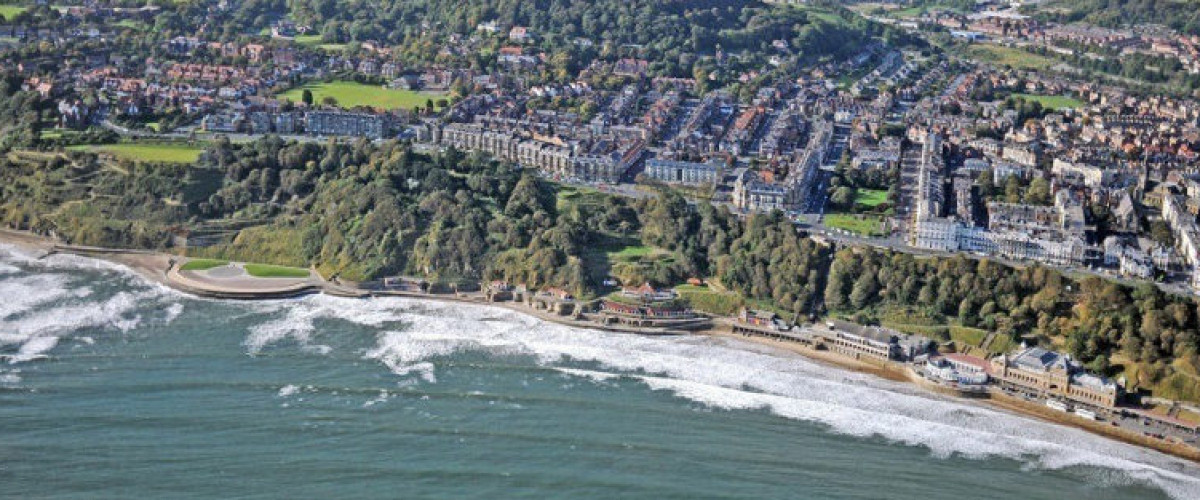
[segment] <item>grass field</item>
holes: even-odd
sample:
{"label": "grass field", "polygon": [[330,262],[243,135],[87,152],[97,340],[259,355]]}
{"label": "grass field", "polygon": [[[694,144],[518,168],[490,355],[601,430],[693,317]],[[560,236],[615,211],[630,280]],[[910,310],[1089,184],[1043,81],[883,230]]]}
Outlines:
{"label": "grass field", "polygon": [[238,232],[232,242],[218,244],[206,247],[190,248],[189,254],[199,257],[246,262],[265,262],[296,267],[307,267],[307,262],[302,250],[303,242],[300,230],[290,227],[283,227],[272,225],[264,225],[245,228]]}
{"label": "grass field", "polygon": [[844,230],[864,236],[884,236],[883,221],[881,216],[867,215],[837,214],[829,214],[824,217],[824,225],[831,228]]}
{"label": "grass field", "polygon": [[1000,65],[1005,65],[1020,69],[1046,70],[1056,64],[1055,60],[1019,49],[987,44],[973,44],[966,51],[966,56],[978,61]]}
{"label": "grass field", "polygon": [[447,93],[415,91],[392,89],[346,81],[315,83],[291,89],[278,97],[300,103],[304,89],[312,90],[314,102],[319,104],[327,95],[337,100],[339,106],[346,108],[361,106],[386,109],[410,109],[417,106],[424,107],[428,99],[436,101],[447,96]]}
{"label": "grass field", "polygon": [[608,256],[611,260],[628,261],[636,260],[646,256],[652,255],[658,251],[657,249],[647,246],[628,246],[618,251],[608,252]]}
{"label": "grass field", "polygon": [[964,327],[950,326],[949,331],[950,338],[957,342],[975,347],[980,347],[988,333],[987,331],[973,328]]}
{"label": "grass field", "polygon": [[597,206],[603,204],[609,195],[606,194],[594,188],[578,186],[569,186],[563,185],[558,188],[556,192],[556,204],[557,210],[561,212],[566,211],[573,206]]}
{"label": "grass field", "polygon": [[143,22],[137,21],[130,19],[124,19],[117,22],[113,25],[134,30],[143,31],[147,29],[147,25]]}
{"label": "grass field", "polygon": [[855,194],[855,204],[870,208],[874,208],[888,201],[888,191],[884,190],[858,189]]}
{"label": "grass field", "polygon": [[674,288],[682,298],[687,301],[696,310],[718,315],[735,315],[745,304],[744,299],[737,293],[717,291],[705,286],[681,285]]}
{"label": "grass field", "polygon": [[0,15],[6,20],[11,20],[15,16],[27,10],[27,6],[15,5],[0,5]]}
{"label": "grass field", "polygon": [[310,46],[315,46],[320,45],[323,43],[321,35],[317,34],[310,34],[308,35],[298,35],[293,38],[295,42],[301,45]]}
{"label": "grass field", "polygon": [[[962,9],[948,2],[941,4],[936,3],[904,8],[892,9],[887,12],[887,16],[898,19],[916,18],[925,13],[931,13],[939,11],[945,12],[946,11],[960,13],[964,13]],[[874,7],[867,6],[863,10],[868,10]]]}
{"label": "grass field", "polygon": [[138,162],[175,163],[195,163],[203,150],[201,147],[182,144],[125,143],[116,144],[95,146],[85,145],[68,147],[68,149],[108,153],[120,158]]}
{"label": "grass field", "polygon": [[179,268],[182,271],[201,271],[223,266],[228,264],[228,261],[217,259],[192,259]]}
{"label": "grass field", "polygon": [[833,25],[843,25],[847,22],[834,13],[823,9],[809,8],[806,11],[810,18],[819,19]]}
{"label": "grass field", "polygon": [[255,277],[266,278],[304,278],[309,276],[309,271],[305,269],[281,266],[258,264],[245,264],[244,268],[248,274]]}
{"label": "grass field", "polygon": [[309,47],[313,47],[328,51],[338,51],[347,47],[347,44],[331,43],[324,43],[321,35],[317,34],[311,34],[309,35],[299,35],[294,37],[293,40],[298,44]]}
{"label": "grass field", "polygon": [[1062,109],[1068,108],[1075,109],[1083,106],[1083,102],[1073,98],[1065,96],[1039,95],[1034,94],[1014,93],[1012,97],[1019,97],[1032,102],[1039,102],[1043,108]]}
{"label": "grass field", "polygon": [[914,18],[919,16],[928,9],[924,7],[910,7],[908,8],[892,10],[888,14],[889,17],[901,19],[908,18]]}
{"label": "grass field", "polygon": [[990,352],[994,354],[998,354],[1011,351],[1017,344],[1008,336],[998,334],[993,337],[991,343],[985,347]]}
{"label": "grass field", "polygon": [[681,298],[685,300],[696,310],[717,315],[730,316],[738,313],[743,307],[771,311],[785,318],[792,318],[792,313],[779,308],[775,302],[768,300],[757,300],[747,299],[737,292],[715,290],[708,286],[680,285],[675,288]]}

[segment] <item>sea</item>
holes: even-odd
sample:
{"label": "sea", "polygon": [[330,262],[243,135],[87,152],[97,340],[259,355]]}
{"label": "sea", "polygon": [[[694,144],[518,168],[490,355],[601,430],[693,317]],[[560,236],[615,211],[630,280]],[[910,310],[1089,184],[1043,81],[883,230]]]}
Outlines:
{"label": "sea", "polygon": [[407,299],[349,299],[318,295],[257,303],[193,298],[151,282],[115,264],[61,254],[41,260],[16,248],[0,246],[0,499],[304,498],[503,499],[725,498],[752,499],[1200,499],[1200,467],[1187,461],[1060,426],[827,365],[764,345],[704,336],[654,337],[596,331],[549,323],[503,308]]}

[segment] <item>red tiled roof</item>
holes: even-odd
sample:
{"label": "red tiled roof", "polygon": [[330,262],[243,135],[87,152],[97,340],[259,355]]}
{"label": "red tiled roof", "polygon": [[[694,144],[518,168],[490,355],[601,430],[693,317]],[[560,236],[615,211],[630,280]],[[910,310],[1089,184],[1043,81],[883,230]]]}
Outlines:
{"label": "red tiled roof", "polygon": [[959,353],[947,353],[942,355],[947,359],[956,362],[964,364],[972,365],[984,370],[989,370],[990,364],[986,360],[978,357]]}

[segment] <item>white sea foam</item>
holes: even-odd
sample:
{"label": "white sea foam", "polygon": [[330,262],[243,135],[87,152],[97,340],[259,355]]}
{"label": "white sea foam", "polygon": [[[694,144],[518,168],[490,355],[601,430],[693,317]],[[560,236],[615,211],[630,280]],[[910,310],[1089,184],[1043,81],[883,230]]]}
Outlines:
{"label": "white sea foam", "polygon": [[0,275],[4,275],[13,274],[17,273],[21,271],[21,269],[13,265],[8,264],[0,262]]}
{"label": "white sea foam", "polygon": [[58,344],[59,338],[54,336],[37,336],[29,339],[24,342],[17,353],[8,358],[9,364],[14,364],[39,359],[46,358],[45,353],[51,350]]}
{"label": "white sea foam", "polygon": [[368,408],[387,401],[392,397],[391,393],[385,390],[381,390],[378,395],[374,398],[363,403],[362,408]]}
{"label": "white sea foam", "polygon": [[183,304],[177,302],[169,305],[166,309],[166,313],[163,321],[167,324],[170,324],[182,314],[185,308]]}
{"label": "white sea foam", "polygon": [[[323,295],[316,295],[293,301],[272,301],[251,305],[260,312],[280,315],[276,319],[259,324],[251,329],[251,335],[243,342],[251,354],[257,354],[268,345],[284,340],[291,340],[305,346],[310,346],[311,337],[316,331],[314,320],[321,318],[332,319],[339,319],[370,326],[380,326],[389,321],[396,321],[400,319],[400,313],[388,308],[357,307],[354,300],[339,299]],[[327,353],[330,349],[324,345],[320,350]]]}
{"label": "white sea foam", "polygon": [[[164,294],[160,287],[139,287],[131,291],[123,291],[104,298],[95,298],[92,287],[75,285],[71,271],[94,268],[107,271],[121,267],[80,257],[60,256],[39,260],[12,247],[0,248],[0,262],[30,271],[0,275],[0,296],[5,297],[0,303],[0,346],[16,346],[16,352],[4,358],[10,363],[18,363],[44,358],[59,342],[60,338],[71,335],[88,328],[110,328],[124,332],[137,328],[142,319],[139,309],[156,303]],[[81,340],[87,344],[92,338],[86,337]]]}
{"label": "white sea foam", "polygon": [[573,368],[560,367],[556,367],[555,370],[567,375],[581,378],[585,378],[600,382],[613,380],[621,377],[621,374],[598,371]]}
{"label": "white sea foam", "polygon": [[[1097,468],[1103,484],[1137,483],[1157,486],[1176,499],[1194,499],[1200,488],[1200,468],[1169,456],[1101,438],[1077,429],[1031,420],[967,402],[931,394],[914,387],[824,365],[795,355],[740,341],[688,336],[668,338],[619,334],[565,327],[495,307],[467,306],[400,299],[364,301],[326,297],[289,302],[286,319],[299,319],[305,336],[312,334],[312,320],[321,317],[338,318],[374,326],[397,320],[407,325],[403,331],[383,331],[365,355],[401,375],[417,374],[432,382],[436,359],[462,351],[527,355],[566,374],[599,381],[633,376],[654,390],[665,390],[713,408],[764,410],[788,418],[821,423],[836,433],[855,436],[879,436],[898,443],[927,447],[935,457],[1004,457],[1026,462],[1031,467],[1044,469]],[[561,364],[596,363],[604,370],[587,370]],[[273,329],[284,320],[272,320]]]}
{"label": "white sea foam", "polygon": [[29,253],[17,247],[8,247],[2,259],[11,263],[52,270],[90,270],[111,271],[134,276],[138,276],[136,272],[123,265],[105,260],[65,253],[57,253],[44,257],[40,257]]}
{"label": "white sea foam", "polygon": [[37,260],[36,256],[29,253],[22,248],[11,244],[4,243],[0,243],[0,261],[4,261],[6,265],[13,263],[29,263]]}
{"label": "white sea foam", "polygon": [[74,303],[30,312],[11,322],[8,326],[17,336],[28,336],[41,332],[55,332],[72,331],[90,327],[104,327],[111,326],[124,331],[136,328],[140,322],[140,316],[134,312],[147,300],[153,298],[154,294],[145,292],[128,292],[122,291],[99,303],[92,301],[81,303]]}
{"label": "white sea foam", "polygon": [[72,289],[68,287],[67,276],[58,274],[33,274],[0,280],[0,297],[4,298],[0,303],[0,321],[15,314],[43,304],[70,297],[85,297],[91,293],[90,289],[85,287]]}
{"label": "white sea foam", "polygon": [[60,336],[73,334],[87,328],[113,328],[126,333],[140,325],[141,316],[134,312],[152,293],[120,292],[102,302],[76,303],[26,312],[16,316],[16,319],[0,321],[0,346],[20,344],[19,352],[7,358],[11,364],[44,358],[44,354],[56,346]]}
{"label": "white sea foam", "polygon": [[299,392],[300,388],[298,386],[289,384],[279,389],[277,396],[280,397],[288,397],[293,395]]}

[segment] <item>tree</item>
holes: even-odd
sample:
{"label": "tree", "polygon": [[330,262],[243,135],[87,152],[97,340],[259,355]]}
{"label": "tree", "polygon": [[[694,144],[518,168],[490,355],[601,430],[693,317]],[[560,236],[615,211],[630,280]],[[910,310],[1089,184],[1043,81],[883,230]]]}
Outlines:
{"label": "tree", "polygon": [[1009,175],[1005,181],[1005,201],[1009,203],[1021,203],[1021,186],[1020,181],[1016,175]]}
{"label": "tree", "polygon": [[864,272],[855,282],[850,297],[851,304],[855,309],[860,310],[868,306],[876,294],[878,286],[873,272]]}
{"label": "tree", "polygon": [[854,189],[847,186],[840,186],[835,189],[830,199],[831,202],[840,207],[847,208],[854,202],[855,196]]}
{"label": "tree", "polygon": [[964,326],[975,326],[977,319],[974,313],[974,303],[968,298],[964,298],[959,304],[957,317]]}
{"label": "tree", "polygon": [[996,187],[994,183],[994,175],[991,169],[981,172],[977,180],[979,187],[980,194],[985,198],[989,198],[994,194]]}
{"label": "tree", "polygon": [[1169,226],[1164,220],[1159,219],[1151,222],[1150,225],[1150,233],[1151,237],[1155,242],[1168,248],[1174,246],[1174,237]]}
{"label": "tree", "polygon": [[308,106],[312,106],[314,102],[314,97],[312,91],[309,89],[304,89],[302,92],[301,99],[304,104]]}
{"label": "tree", "polygon": [[[830,310],[840,310],[845,309],[848,304],[845,292],[845,282],[846,278],[843,272],[833,272],[831,269],[824,295],[824,300],[826,308]],[[837,269],[836,264],[834,269]]]}
{"label": "tree", "polygon": [[337,99],[332,96],[326,96],[322,98],[322,104],[326,106],[337,107],[338,103]]}
{"label": "tree", "polygon": [[1025,196],[1025,202],[1029,204],[1042,205],[1050,205],[1052,199],[1050,191],[1050,183],[1045,178],[1037,177],[1030,184]]}

